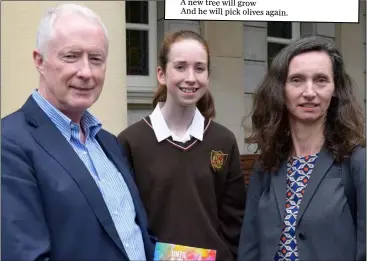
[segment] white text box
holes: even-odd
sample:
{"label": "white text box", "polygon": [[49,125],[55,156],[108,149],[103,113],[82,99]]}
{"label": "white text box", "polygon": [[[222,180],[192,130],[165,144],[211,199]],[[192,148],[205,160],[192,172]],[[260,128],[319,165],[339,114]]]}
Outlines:
{"label": "white text box", "polygon": [[358,23],[358,16],[359,0],[305,0],[301,1],[297,0],[253,0],[249,1],[231,0],[165,0],[165,19],[180,20],[204,20],[247,21],[282,21],[305,22],[343,22]]}

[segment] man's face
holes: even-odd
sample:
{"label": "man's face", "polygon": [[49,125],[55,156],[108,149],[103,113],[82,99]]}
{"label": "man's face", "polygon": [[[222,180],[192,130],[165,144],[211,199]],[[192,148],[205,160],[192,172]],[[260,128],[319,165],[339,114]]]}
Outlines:
{"label": "man's face", "polygon": [[96,22],[78,15],[72,14],[62,16],[55,22],[52,36],[47,45],[45,58],[36,51],[34,53],[34,57],[36,65],[41,75],[41,82],[39,91],[47,100],[71,119],[75,118],[76,115],[80,115],[87,109],[93,105],[100,95],[104,82],[105,76],[107,52],[107,41],[102,27]]}

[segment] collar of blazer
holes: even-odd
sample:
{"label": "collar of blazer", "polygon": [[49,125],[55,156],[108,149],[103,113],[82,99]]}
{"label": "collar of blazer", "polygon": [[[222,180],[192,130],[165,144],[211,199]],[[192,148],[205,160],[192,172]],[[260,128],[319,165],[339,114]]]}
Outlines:
{"label": "collar of blazer", "polygon": [[[331,153],[323,146],[319,154],[315,165],[308,183],[306,192],[303,197],[302,200],[297,217],[297,223],[298,225],[311,200],[319,185],[326,174],[332,165],[334,161]],[[271,185],[274,189],[275,194],[281,220],[284,220],[285,212],[286,193],[287,187],[286,178],[287,180],[287,159],[281,162],[280,166],[276,172],[271,174]]]}
{"label": "collar of blazer", "polygon": [[[127,256],[126,252],[120,240],[104,200],[96,184],[90,174],[88,170],[65,138],[45,113],[30,96],[21,109],[25,116],[26,121],[33,126],[31,133],[39,145],[55,160],[59,163],[74,180],[78,185],[99,220],[104,228],[122,252]],[[122,154],[116,138],[112,135],[101,129],[96,137],[107,156],[116,166],[124,178],[130,190],[135,205],[136,201],[135,199],[137,193],[130,174],[131,172],[126,161],[123,160]]]}

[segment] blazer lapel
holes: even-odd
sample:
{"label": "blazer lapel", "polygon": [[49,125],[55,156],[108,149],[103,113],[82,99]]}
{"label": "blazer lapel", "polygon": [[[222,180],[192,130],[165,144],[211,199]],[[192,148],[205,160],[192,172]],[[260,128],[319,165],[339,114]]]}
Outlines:
{"label": "blazer lapel", "polygon": [[284,220],[285,212],[286,197],[287,183],[287,162],[285,159],[281,164],[277,172],[271,174],[271,182],[273,189],[275,193],[277,203],[280,215],[282,221]]}
{"label": "blazer lapel", "polygon": [[103,227],[122,252],[127,257],[125,250],[118,235],[112,219],[110,215],[107,207],[97,185],[85,165],[71,146],[53,123],[36,103],[33,99],[28,99],[27,103],[22,108],[28,121],[36,127],[32,133],[37,142],[68,172],[78,185]]}
{"label": "blazer lapel", "polygon": [[332,156],[327,150],[323,148],[320,152],[313,169],[302,199],[300,204],[298,216],[297,214],[297,225],[299,224],[309,204],[319,185],[329,169],[332,165],[333,164],[333,160]]}
{"label": "blazer lapel", "polygon": [[102,148],[107,156],[115,166],[118,170],[122,176],[128,188],[132,198],[134,205],[137,217],[136,222],[140,224],[139,208],[141,205],[136,201],[139,197],[139,193],[134,181],[132,172],[133,173],[128,161],[124,157],[120,156],[122,154],[117,150],[120,149],[119,145],[115,139],[111,139],[111,135],[106,135],[101,130],[97,135],[97,139]]}
{"label": "blazer lapel", "polygon": [[145,245],[144,246],[147,258],[148,257],[152,256],[154,250],[150,246],[150,238],[143,235],[145,234],[143,228],[147,226],[142,216],[145,214],[140,210],[145,209],[141,203],[138,189],[135,184],[132,169],[129,164],[126,158],[124,158],[119,150],[120,148],[118,142],[111,135],[107,135],[101,130],[97,135],[97,139],[102,148],[108,157],[116,167],[122,176],[128,188],[132,198],[135,209],[136,214],[136,218],[135,220],[138,226],[140,227]]}
{"label": "blazer lapel", "polygon": [[122,154],[118,151],[115,150],[120,148],[118,142],[113,139],[109,138],[111,137],[110,135],[106,135],[101,130],[97,135],[97,139],[103,150],[107,156],[113,163],[120,172],[123,177],[124,177],[125,181],[125,182],[129,182],[128,183],[130,189],[130,183],[131,182],[126,181],[126,174],[128,174],[132,173],[132,170],[128,162],[122,157],[118,157],[114,155],[120,155]]}

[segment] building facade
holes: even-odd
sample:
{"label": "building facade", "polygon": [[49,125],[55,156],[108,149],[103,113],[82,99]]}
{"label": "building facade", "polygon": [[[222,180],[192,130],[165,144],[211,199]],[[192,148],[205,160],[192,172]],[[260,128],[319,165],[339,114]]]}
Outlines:
{"label": "building facade", "polygon": [[[366,104],[366,1],[360,1],[360,24],[267,22],[164,20],[164,1],[93,1],[75,2],[88,6],[100,14],[109,32],[110,46],[105,86],[99,101],[91,109],[102,122],[105,128],[115,134],[150,113],[152,98],[157,86],[156,76],[157,54],[164,35],[175,30],[186,29],[198,32],[208,41],[211,52],[211,60],[212,72],[210,82],[210,88],[215,100],[217,112],[216,121],[228,127],[236,135],[241,154],[251,154],[254,150],[243,142],[248,130],[242,127],[243,118],[249,113],[252,105],[252,95],[267,70],[269,63],[276,53],[293,39],[310,34],[320,35],[335,40],[343,55],[346,63],[346,69],[355,81],[356,91],[361,103]],[[46,9],[61,2],[37,1],[8,1],[1,3],[1,79],[1,116],[3,117],[21,106],[38,83],[38,76],[32,61],[32,51],[35,46],[36,31],[41,16]]]}

